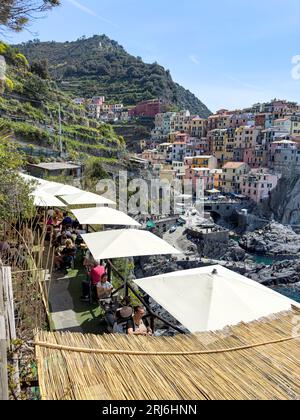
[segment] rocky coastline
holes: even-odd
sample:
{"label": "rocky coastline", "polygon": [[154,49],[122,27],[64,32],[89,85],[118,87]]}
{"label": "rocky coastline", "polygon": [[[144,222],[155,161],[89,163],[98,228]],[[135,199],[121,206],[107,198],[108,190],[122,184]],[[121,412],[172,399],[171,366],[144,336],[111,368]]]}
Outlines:
{"label": "rocky coastline", "polygon": [[[271,223],[264,228],[253,232],[247,233],[238,240],[230,240],[225,244],[214,243],[210,248],[206,247],[205,252],[203,256],[201,244],[197,241],[187,236],[184,232],[177,241],[175,245],[185,253],[186,257],[181,259],[160,257],[143,258],[136,268],[136,276],[139,278],[151,276],[169,272],[200,267],[206,265],[220,264],[230,269],[267,286],[287,285],[291,284],[296,285],[300,282],[300,235],[296,234],[291,228],[272,221]],[[257,256],[263,257],[271,257],[272,264],[259,263],[255,261]]]}

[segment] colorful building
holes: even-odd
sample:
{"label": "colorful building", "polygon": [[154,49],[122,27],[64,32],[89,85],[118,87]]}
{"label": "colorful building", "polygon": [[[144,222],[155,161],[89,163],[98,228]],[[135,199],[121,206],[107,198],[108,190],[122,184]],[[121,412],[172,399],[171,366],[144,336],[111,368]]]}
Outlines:
{"label": "colorful building", "polygon": [[240,192],[247,197],[258,204],[262,202],[269,197],[271,192],[276,188],[281,175],[276,173],[272,173],[267,169],[261,168],[252,170],[247,174],[241,177],[240,184]]}
{"label": "colorful building", "polygon": [[284,177],[294,177],[300,174],[300,149],[297,148],[297,143],[289,140],[281,140],[272,143],[270,150],[270,168],[274,170],[276,173],[280,173]]}
{"label": "colorful building", "polygon": [[129,110],[129,116],[132,117],[144,117],[155,118],[156,115],[165,111],[166,109],[166,105],[163,101],[159,100],[149,100],[147,101],[143,101],[138,104],[133,108]]}
{"label": "colorful building", "polygon": [[246,175],[250,170],[249,166],[243,162],[229,162],[223,166],[222,170],[223,170],[222,174],[219,179],[219,188],[222,192],[227,193],[240,193],[240,183],[243,175]]}

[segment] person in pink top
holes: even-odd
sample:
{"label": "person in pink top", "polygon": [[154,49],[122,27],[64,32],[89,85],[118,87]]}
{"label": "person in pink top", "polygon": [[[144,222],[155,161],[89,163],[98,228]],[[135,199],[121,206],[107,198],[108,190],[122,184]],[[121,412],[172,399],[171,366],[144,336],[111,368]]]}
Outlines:
{"label": "person in pink top", "polygon": [[106,272],[105,267],[97,263],[95,263],[93,268],[91,270],[90,275],[92,283],[93,286],[97,286],[97,285],[100,281],[104,273],[105,274]]}

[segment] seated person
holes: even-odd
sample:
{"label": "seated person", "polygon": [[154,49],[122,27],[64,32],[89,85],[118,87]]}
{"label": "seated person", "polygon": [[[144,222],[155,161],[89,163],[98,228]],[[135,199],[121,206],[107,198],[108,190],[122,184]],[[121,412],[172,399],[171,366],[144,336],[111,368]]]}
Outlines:
{"label": "seated person", "polygon": [[70,227],[66,229],[65,233],[68,239],[72,239],[73,242],[75,242],[73,238],[73,233]]}
{"label": "seated person", "polygon": [[72,240],[68,239],[67,239],[65,248],[62,250],[61,255],[63,259],[64,266],[69,269],[72,265],[76,252],[76,248],[75,248],[73,243]]}
{"label": "seated person", "polygon": [[[95,265],[95,262],[90,251],[88,249],[85,254],[83,262],[83,266],[86,270],[89,274],[94,267]],[[97,263],[96,266],[98,265]]]}
{"label": "seated person", "polygon": [[47,220],[46,222],[47,226],[52,226],[53,224],[53,217],[48,215]]}
{"label": "seated person", "polygon": [[47,212],[48,219],[49,218],[53,218],[54,214],[54,210],[53,209],[49,209]]}
{"label": "seated person", "polygon": [[91,270],[90,271],[91,286],[92,290],[92,294],[94,299],[97,300],[98,296],[97,287],[98,283],[101,281],[101,277],[106,273],[105,267],[101,265],[96,261],[93,261]]}
{"label": "seated person", "polygon": [[61,270],[63,266],[63,258],[57,247],[54,252],[54,266],[56,271],[59,270]]}
{"label": "seated person", "polygon": [[72,224],[72,229],[74,230],[78,230],[80,228],[80,224],[78,220],[77,219],[73,221]]}
{"label": "seated person", "polygon": [[135,335],[152,336],[152,331],[149,325],[147,320],[142,320],[145,315],[145,310],[143,306],[136,306],[134,309],[134,313],[133,317],[134,327],[129,329],[128,332],[129,335]]}
{"label": "seated person", "polygon": [[65,231],[64,232],[60,232],[62,233],[58,235],[56,239],[56,244],[59,246],[65,246],[66,244],[66,240],[67,242],[68,238]]}
{"label": "seated person", "polygon": [[61,211],[59,209],[55,209],[54,214],[54,216],[58,219],[56,220],[61,221],[63,220],[63,216]]}
{"label": "seated person", "polygon": [[82,238],[81,234],[78,233],[78,231],[74,231],[73,233],[73,237],[75,237],[75,241],[74,241],[76,246],[80,247],[84,242]]}
{"label": "seated person", "polygon": [[133,315],[133,311],[132,307],[128,306],[123,306],[125,307],[120,308],[116,311],[115,320],[116,318],[113,328],[113,333],[116,334],[129,334],[130,331],[134,330],[134,323],[132,315]]}
{"label": "seated person", "polygon": [[113,290],[113,288],[112,284],[108,281],[108,277],[107,273],[104,273],[101,277],[100,282],[97,283],[97,295],[98,299],[107,299],[111,294]]}
{"label": "seated person", "polygon": [[102,276],[106,273],[105,269],[106,268],[98,263],[99,262],[94,261],[93,264],[93,266],[90,272],[91,282],[92,282],[92,286],[97,286],[97,285],[101,280]]}
{"label": "seated person", "polygon": [[63,217],[63,219],[61,223],[62,227],[71,227],[73,222],[72,218],[70,216],[69,217],[67,212],[64,212]]}

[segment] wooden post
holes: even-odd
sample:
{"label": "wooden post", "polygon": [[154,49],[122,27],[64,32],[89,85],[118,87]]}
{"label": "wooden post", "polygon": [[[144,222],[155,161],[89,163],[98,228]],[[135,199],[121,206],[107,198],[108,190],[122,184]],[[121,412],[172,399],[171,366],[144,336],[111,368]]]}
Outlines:
{"label": "wooden post", "polygon": [[8,382],[7,361],[7,346],[6,331],[5,312],[4,301],[3,282],[2,275],[0,275],[0,400],[9,400],[8,389]]}
{"label": "wooden post", "polygon": [[13,383],[15,384],[14,393],[14,397],[18,399],[21,394],[20,380],[19,365],[18,355],[14,351],[14,345],[12,341],[16,340],[17,336],[16,334],[15,317],[14,304],[12,282],[11,267],[2,267],[0,270],[0,278],[2,278],[3,289],[4,303],[5,316],[6,320],[6,336],[7,344],[12,352],[13,376]]}
{"label": "wooden post", "polygon": [[[149,314],[150,315],[157,319],[161,321],[166,325],[170,327],[175,330],[181,334],[185,334],[185,332],[180,328],[172,324],[158,315],[153,312],[149,304],[140,296],[138,294],[131,286],[128,282],[127,284],[128,289],[135,295],[135,296],[146,308]],[[124,277],[116,268],[111,261],[112,260],[108,260],[110,265],[111,265],[112,269],[118,276],[123,282],[123,284],[120,288],[125,288],[125,283],[126,281]]]}

